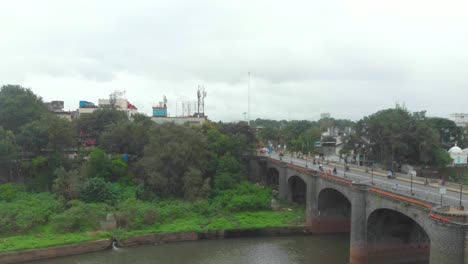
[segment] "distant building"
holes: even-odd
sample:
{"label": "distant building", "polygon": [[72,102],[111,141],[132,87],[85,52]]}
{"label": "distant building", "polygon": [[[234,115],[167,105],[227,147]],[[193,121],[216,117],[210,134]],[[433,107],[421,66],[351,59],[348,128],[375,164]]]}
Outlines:
{"label": "distant building", "polygon": [[127,99],[123,98],[118,98],[113,102],[113,106],[110,99],[99,99],[98,103],[100,108],[111,108],[113,107],[118,110],[126,112],[128,117],[131,118],[133,115],[138,113],[138,108],[131,104]]}
{"label": "distant building", "polygon": [[327,119],[331,118],[331,114],[329,113],[321,113],[320,115],[320,119]]}
{"label": "distant building", "polygon": [[201,115],[196,113],[191,116],[181,116],[171,117],[168,115],[168,111],[167,107],[166,102],[160,102],[158,106],[155,106],[151,109],[153,109],[153,115],[151,118],[151,120],[158,124],[161,124],[171,122],[180,125],[186,124],[193,125],[199,124],[200,125],[204,123],[207,119],[204,115],[205,114]]}
{"label": "distant building", "polygon": [[78,115],[85,114],[90,114],[94,112],[95,110],[100,109],[107,109],[114,108],[120,111],[125,111],[127,115],[130,119],[134,114],[138,113],[138,109],[127,100],[128,99],[122,98],[117,98],[113,104],[111,103],[110,99],[99,99],[99,102],[97,107],[93,102],[84,101],[80,101],[79,105],[78,114]]}
{"label": "distant building", "polygon": [[76,112],[68,111],[64,111],[64,101],[50,101],[52,102],[48,102],[44,103],[50,112],[57,116],[67,120],[70,121],[76,117]]}
{"label": "distant building", "polygon": [[455,146],[448,150],[448,152],[450,156],[453,160],[452,165],[466,165],[468,162],[468,148],[463,150],[455,144]]}
{"label": "distant building", "polygon": [[86,101],[79,101],[78,116],[78,117],[83,114],[90,114],[94,112],[98,108],[94,103]]}
{"label": "distant building", "polygon": [[345,144],[344,140],[346,136],[354,133],[353,127],[348,127],[340,128],[336,126],[332,126],[327,128],[327,130],[321,134],[321,142],[322,150],[324,150],[326,145],[327,151],[323,151],[325,155],[339,155],[341,150],[344,148]]}
{"label": "distant building", "polygon": [[450,114],[450,120],[454,121],[457,126],[460,127],[467,127],[468,125],[468,114],[466,113],[453,113],[455,114]]}

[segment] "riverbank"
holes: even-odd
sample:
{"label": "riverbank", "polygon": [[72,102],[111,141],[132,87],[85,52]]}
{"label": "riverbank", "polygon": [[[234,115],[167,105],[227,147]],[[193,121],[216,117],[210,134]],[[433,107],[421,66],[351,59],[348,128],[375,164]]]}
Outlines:
{"label": "riverbank", "polygon": [[[293,208],[287,208],[277,211],[244,212],[210,217],[209,218],[195,217],[180,218],[170,223],[152,226],[145,229],[128,231],[122,230],[116,230],[112,232],[94,232],[67,234],[41,234],[26,236],[5,237],[0,239],[0,263],[14,263],[89,252],[106,249],[110,247],[114,239],[119,241],[122,246],[140,245],[149,243],[153,244],[180,241],[207,239],[218,239],[247,236],[281,235],[300,234],[304,230],[301,226],[304,222],[304,208],[297,207]],[[95,241],[108,241],[98,243]]]}
{"label": "riverbank", "polygon": [[0,253],[0,263],[5,264],[17,263],[69,256],[106,250],[112,248],[115,241],[117,241],[119,247],[130,247],[144,245],[158,245],[168,243],[204,240],[213,240],[234,238],[253,237],[280,236],[305,235],[310,234],[306,227],[298,226],[294,227],[283,227],[271,228],[249,229],[217,230],[213,231],[197,232],[167,233],[138,235],[125,238],[123,241],[116,238],[68,245],[63,246],[13,252],[5,253]]}

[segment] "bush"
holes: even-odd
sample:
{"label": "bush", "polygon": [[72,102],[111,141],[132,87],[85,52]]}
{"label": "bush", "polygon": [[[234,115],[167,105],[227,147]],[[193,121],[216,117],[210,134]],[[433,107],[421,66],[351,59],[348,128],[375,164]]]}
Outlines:
{"label": "bush", "polygon": [[16,197],[18,192],[19,192],[19,188],[16,186],[10,183],[6,183],[8,184],[4,184],[0,185],[0,201],[4,201],[9,202],[13,201]]}
{"label": "bush", "polygon": [[214,188],[217,193],[221,192],[222,191],[234,188],[239,182],[240,180],[240,174],[237,173],[221,172],[215,175]]}
{"label": "bush", "polygon": [[137,200],[133,198],[134,199],[129,199],[119,204],[118,209],[116,215],[119,227],[131,230],[153,225],[156,223],[157,217],[157,206],[153,203],[145,202]]}
{"label": "bush", "polygon": [[0,235],[25,233],[35,227],[47,223],[52,215],[63,210],[63,205],[60,201],[56,200],[54,195],[47,193],[32,194],[28,193],[20,192],[16,194],[16,199],[11,202],[0,202]]}
{"label": "bush", "polygon": [[51,224],[54,230],[59,233],[74,232],[81,232],[86,231],[95,230],[99,229],[99,221],[105,219],[108,208],[105,204],[87,204],[80,201],[75,200],[68,203],[71,207],[63,213],[56,215],[51,219]]}
{"label": "bush", "polygon": [[198,200],[192,204],[192,209],[191,209],[193,213],[198,214],[204,216],[210,216],[214,214],[215,212],[215,208],[206,200]]}
{"label": "bush", "polygon": [[110,183],[101,178],[92,178],[87,180],[87,181],[84,185],[83,190],[82,188],[80,199],[88,203],[100,203],[115,204],[118,199],[119,190],[118,186]]}
{"label": "bush", "polygon": [[218,209],[227,211],[232,212],[249,211],[260,210],[266,210],[270,209],[271,201],[271,189],[263,189],[257,186],[247,182],[243,182],[235,187],[234,189],[224,191],[219,194],[213,201],[213,205]]}
{"label": "bush", "polygon": [[90,152],[88,163],[87,161],[87,168],[86,173],[88,178],[94,178],[96,177],[108,179],[111,177],[112,173],[112,163],[105,152],[102,150],[97,148]]}
{"label": "bush", "polygon": [[177,200],[166,200],[168,201],[163,201],[157,204],[158,208],[158,212],[159,220],[160,223],[165,223],[169,222],[178,218],[181,218],[193,215],[193,208],[191,203]]}

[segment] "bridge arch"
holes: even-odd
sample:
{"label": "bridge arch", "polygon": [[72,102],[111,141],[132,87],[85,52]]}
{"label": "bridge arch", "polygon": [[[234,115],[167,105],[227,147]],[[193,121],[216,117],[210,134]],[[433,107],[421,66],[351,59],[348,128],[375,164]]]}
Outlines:
{"label": "bridge arch", "polygon": [[279,187],[279,178],[280,174],[278,170],[279,169],[273,168],[275,167],[271,167],[267,169],[266,182],[267,185],[272,187],[272,188],[277,190]]}
{"label": "bridge arch", "polygon": [[326,187],[319,191],[317,202],[317,213],[312,222],[312,226],[315,231],[319,233],[349,233],[351,224],[351,202],[346,195],[334,188]]}
{"label": "bridge arch", "polygon": [[305,180],[301,177],[296,175],[294,175],[288,178],[288,197],[289,201],[299,204],[306,204],[307,192],[307,184]]}
{"label": "bridge arch", "polygon": [[370,213],[367,219],[367,224],[366,228],[367,237],[368,255],[370,263],[376,263],[381,262],[385,263],[385,260],[392,259],[393,263],[428,263],[430,258],[430,247],[431,241],[430,234],[418,220],[409,216],[402,212],[388,208],[379,208]]}

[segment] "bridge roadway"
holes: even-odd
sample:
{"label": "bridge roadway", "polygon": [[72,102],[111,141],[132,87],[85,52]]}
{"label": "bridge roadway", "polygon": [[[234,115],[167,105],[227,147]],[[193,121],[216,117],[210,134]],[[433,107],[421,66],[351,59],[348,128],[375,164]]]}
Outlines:
{"label": "bridge roadway", "polygon": [[[374,174],[373,178],[371,174],[354,170],[346,171],[346,173],[342,167],[336,167],[338,172],[336,176],[340,178],[345,178],[356,182],[357,183],[363,184],[387,190],[396,193],[400,193],[406,195],[410,195],[414,197],[431,203],[435,205],[440,205],[442,199],[442,205],[446,206],[450,206],[454,208],[459,208],[460,202],[460,191],[455,191],[450,188],[447,189],[447,193],[441,197],[439,193],[439,188],[433,186],[421,184],[419,181],[413,181],[412,188],[413,195],[411,195],[411,184],[408,180],[390,179]],[[319,170],[319,164],[314,165],[309,159],[306,163],[305,159],[294,158],[290,156],[283,156],[282,161],[296,165],[304,168],[308,168],[314,170]],[[462,204],[464,208],[468,208],[468,196],[464,192],[462,195]],[[333,171],[334,166],[323,163],[323,167],[325,171],[329,170]],[[276,160],[280,160],[280,157],[276,153],[272,153],[269,157]],[[374,183],[372,185],[372,178]],[[397,188],[394,187],[398,184]]]}

